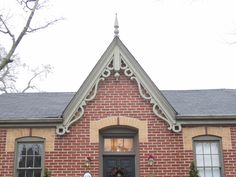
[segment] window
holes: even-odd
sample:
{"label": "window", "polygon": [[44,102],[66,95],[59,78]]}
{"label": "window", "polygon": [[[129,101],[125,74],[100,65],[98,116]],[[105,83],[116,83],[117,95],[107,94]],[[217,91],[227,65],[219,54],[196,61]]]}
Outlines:
{"label": "window", "polygon": [[104,151],[107,152],[132,152],[134,151],[133,146],[133,138],[125,138],[121,137],[123,138],[104,138]]}
{"label": "window", "polygon": [[195,155],[196,165],[198,170],[201,177],[222,177],[223,171],[222,159],[221,154],[221,147],[220,138],[212,136],[200,136],[202,137],[198,137],[194,138],[194,143]]}
{"label": "window", "polygon": [[17,140],[16,145],[16,149],[15,176],[18,177],[41,177],[42,175],[43,168],[44,146],[43,139],[39,138],[34,138],[29,137],[25,138],[22,138]]}

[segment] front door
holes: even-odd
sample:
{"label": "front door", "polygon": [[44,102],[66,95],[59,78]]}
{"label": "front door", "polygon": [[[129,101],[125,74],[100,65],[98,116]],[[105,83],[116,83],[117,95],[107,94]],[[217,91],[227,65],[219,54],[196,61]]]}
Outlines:
{"label": "front door", "polygon": [[125,156],[117,155],[118,156],[112,155],[114,156],[104,156],[103,159],[103,177],[135,177],[135,160],[134,156],[130,155],[123,155]]}

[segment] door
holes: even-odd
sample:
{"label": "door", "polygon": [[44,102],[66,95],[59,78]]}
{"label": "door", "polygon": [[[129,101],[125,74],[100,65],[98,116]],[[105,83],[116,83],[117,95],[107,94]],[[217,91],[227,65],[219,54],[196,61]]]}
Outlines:
{"label": "door", "polygon": [[135,160],[134,156],[128,155],[124,156],[118,155],[117,156],[113,155],[114,156],[104,156],[103,159],[103,177],[135,177]]}

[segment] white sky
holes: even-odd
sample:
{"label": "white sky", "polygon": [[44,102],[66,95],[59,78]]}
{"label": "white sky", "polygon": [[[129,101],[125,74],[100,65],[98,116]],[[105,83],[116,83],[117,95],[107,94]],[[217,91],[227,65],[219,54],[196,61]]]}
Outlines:
{"label": "white sky", "polygon": [[[236,88],[236,44],[232,46],[231,42],[236,42],[236,0],[98,0],[88,0],[84,1],[72,0],[65,1],[59,0],[50,0],[50,5],[46,7],[44,11],[39,11],[35,20],[38,24],[47,19],[52,19],[56,17],[63,17],[66,19],[42,31],[25,36],[17,51],[23,62],[33,66],[44,64],[51,64],[54,68],[53,73],[49,75],[47,79],[38,83],[41,90],[46,91],[77,91],[105,50],[113,39],[115,13],[118,13],[118,17],[120,28],[120,38],[155,83],[159,89],[163,90],[170,89],[200,89],[223,88]],[[14,9],[15,7],[10,3],[15,3],[16,0],[1,0],[3,4],[0,3],[0,8],[9,6]],[[20,21],[14,22],[17,27],[20,25]]]}

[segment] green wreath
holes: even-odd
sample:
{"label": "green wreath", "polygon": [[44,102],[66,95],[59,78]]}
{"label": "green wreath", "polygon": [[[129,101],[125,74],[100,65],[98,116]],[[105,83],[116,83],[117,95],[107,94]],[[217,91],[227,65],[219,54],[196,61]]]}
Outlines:
{"label": "green wreath", "polygon": [[122,176],[120,177],[126,177],[127,172],[125,168],[121,168],[115,167],[111,170],[110,175],[110,177],[116,177],[116,175],[121,174]]}

